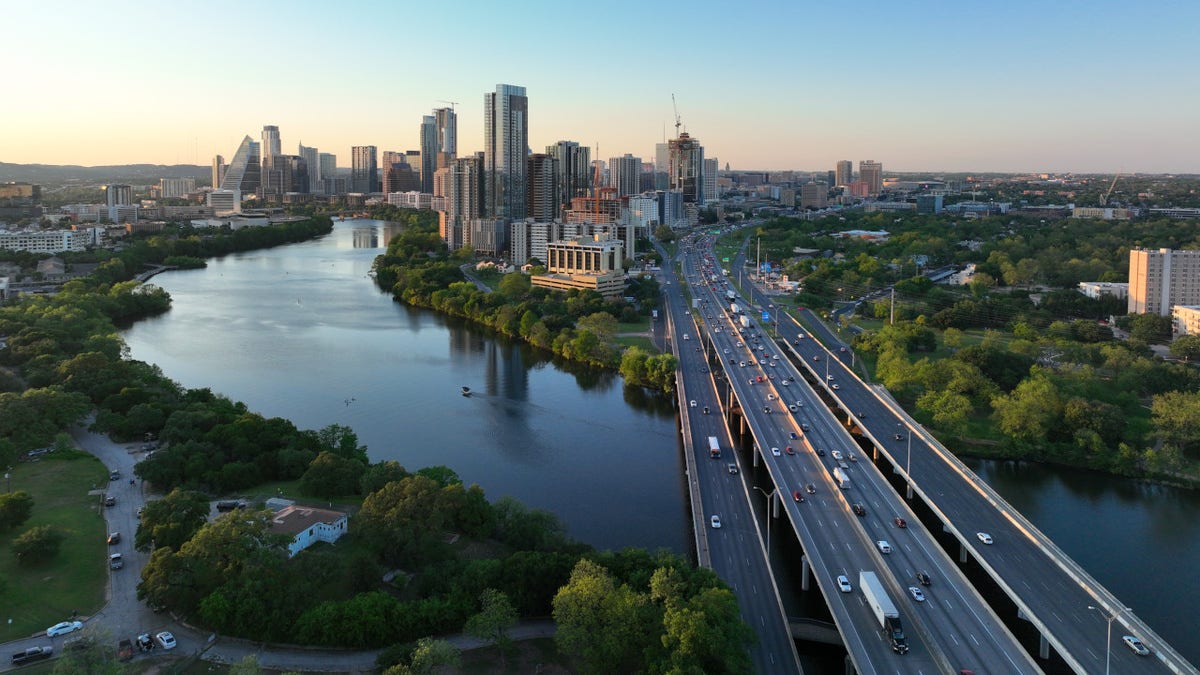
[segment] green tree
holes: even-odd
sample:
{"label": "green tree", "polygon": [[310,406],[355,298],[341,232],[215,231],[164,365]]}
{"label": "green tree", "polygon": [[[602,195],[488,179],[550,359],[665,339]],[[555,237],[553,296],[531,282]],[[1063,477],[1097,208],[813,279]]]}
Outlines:
{"label": "green tree", "polygon": [[1194,358],[1200,357],[1200,335],[1182,335],[1170,343],[1169,350],[1171,355],[1182,359],[1186,362],[1190,362]]}
{"label": "green tree", "polygon": [[439,671],[443,668],[458,668],[461,663],[461,654],[457,647],[446,641],[426,637],[419,640],[413,650],[410,664],[397,664],[385,670],[383,675],[429,675]]}
{"label": "green tree", "polygon": [[1063,405],[1062,398],[1055,383],[1045,374],[1035,372],[1035,375],[1019,384],[1012,393],[996,397],[992,403],[997,421],[1002,432],[1014,438],[1030,442],[1043,440],[1053,431],[1055,423],[1059,420]]}
{"label": "green tree", "polygon": [[21,491],[0,494],[0,530],[7,530],[14,529],[24,524],[31,517],[34,505],[34,498],[27,492]]}
{"label": "green tree", "polygon": [[12,550],[20,565],[35,565],[50,559],[57,555],[65,535],[47,525],[32,527],[13,540]]}
{"label": "green tree", "polygon": [[313,461],[300,479],[299,489],[305,494],[323,498],[328,498],[355,495],[360,487],[362,478],[368,468],[358,458],[350,458],[327,451],[322,451]]}
{"label": "green tree", "polygon": [[398,481],[411,475],[402,465],[393,460],[386,460],[370,465],[364,472],[360,481],[359,494],[368,495],[381,488],[389,482]]}
{"label": "green tree", "polygon": [[1131,338],[1143,341],[1149,344],[1163,344],[1170,341],[1173,327],[1172,317],[1152,314],[1137,314],[1130,319],[1129,332]]}
{"label": "green tree", "polygon": [[502,276],[497,288],[500,293],[510,298],[520,298],[525,296],[529,291],[531,287],[530,277],[520,272],[513,272]]}
{"label": "green tree", "polygon": [[666,650],[670,673],[745,673],[753,670],[747,648],[753,639],[753,631],[742,621],[736,598],[732,592],[723,588],[707,588],[685,602],[667,605],[662,621],[664,630],[661,639],[662,645]]}
{"label": "green tree", "polygon": [[917,403],[918,408],[930,416],[938,427],[956,435],[961,435],[965,430],[973,409],[970,399],[963,395],[952,391],[927,391],[918,398]]}
{"label": "green tree", "polygon": [[578,657],[583,673],[627,672],[636,670],[643,654],[661,632],[647,598],[623,584],[618,585],[606,569],[594,562],[584,559],[577,564],[568,582],[554,597],[553,614],[557,627],[555,639],[561,651]]}
{"label": "green tree", "polygon": [[135,538],[135,548],[140,551],[148,551],[155,547],[168,547],[177,551],[206,523],[210,510],[210,505],[206,496],[200,492],[186,491],[176,488],[162,499],[150,501],[146,505]]}
{"label": "green tree", "polygon": [[509,643],[508,630],[516,625],[519,617],[516,610],[504,593],[492,588],[484,589],[480,597],[480,611],[468,619],[463,631],[472,636],[487,641],[491,644],[500,646],[503,650]]}
{"label": "green tree", "polygon": [[1154,396],[1151,403],[1151,414],[1158,436],[1167,444],[1178,448],[1186,453],[1200,443],[1200,393],[1173,391]]}
{"label": "green tree", "polygon": [[658,226],[655,230],[655,238],[664,243],[674,241],[675,237],[675,233],[670,226],[664,224]]}

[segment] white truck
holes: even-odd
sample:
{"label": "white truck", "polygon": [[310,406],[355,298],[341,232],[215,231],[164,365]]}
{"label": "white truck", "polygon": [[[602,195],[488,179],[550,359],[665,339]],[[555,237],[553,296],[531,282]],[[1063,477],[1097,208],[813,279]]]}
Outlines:
{"label": "white truck", "polygon": [[739,321],[740,325],[744,328],[749,328],[750,324],[748,317],[744,315],[739,316]]}
{"label": "white truck", "polygon": [[727,300],[733,301],[736,298],[736,296],[735,292],[731,290],[727,290],[725,295],[726,295]]}
{"label": "white truck", "polygon": [[850,488],[850,478],[844,470],[836,466],[833,470],[833,478],[837,481],[839,488],[844,490]]}
{"label": "white truck", "polygon": [[735,315],[740,313],[739,306],[735,303],[731,303],[730,306],[730,312]]}
{"label": "white truck", "polygon": [[721,449],[717,438],[709,435],[708,440],[710,451],[710,458],[717,459],[721,458]]}
{"label": "white truck", "polygon": [[908,652],[908,647],[900,619],[898,611],[873,571],[861,570],[859,577],[859,586],[867,602],[875,616],[886,638],[890,641],[892,650],[898,654],[904,654]]}

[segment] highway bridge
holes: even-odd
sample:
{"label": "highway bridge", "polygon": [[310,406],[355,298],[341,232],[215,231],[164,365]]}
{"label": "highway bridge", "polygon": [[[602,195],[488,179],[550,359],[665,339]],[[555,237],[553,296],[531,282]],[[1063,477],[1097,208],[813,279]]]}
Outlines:
{"label": "highway bridge", "polygon": [[[683,271],[699,304],[690,320],[672,312],[676,346],[681,358],[681,399],[690,413],[692,399],[748,431],[756,446],[753,463],[763,468],[776,488],[771,507],[787,516],[805,552],[805,571],[812,570],[858,672],[957,672],[958,667],[983,672],[1038,672],[1033,657],[1049,659],[1051,649],[1076,673],[1197,673],[1192,666],[901,410],[881,388],[862,382],[848,366],[854,356],[818,318],[801,309],[804,325],[776,307],[774,300],[748,284],[736,299],[745,313],[768,312],[771,334],[751,320],[745,329],[726,301],[727,282],[709,256],[708,271],[698,257],[711,255],[699,241],[684,244]],[[833,579],[840,573],[855,581],[857,569],[873,569],[884,581],[911,629],[912,652],[902,657],[890,654],[856,593],[841,593]],[[951,558],[977,564],[1011,604],[985,603]],[[906,597],[916,571],[927,571],[935,579],[920,604]],[[898,480],[905,494],[930,523],[928,531],[874,463]],[[860,447],[845,431],[850,426],[871,442],[871,457],[845,460]],[[1150,657],[1136,655],[1119,642],[1122,634],[1136,634],[1151,650]],[[839,490],[830,470],[836,466],[850,478],[849,490]],[[1022,647],[1010,631],[1029,634],[1028,626],[1037,630],[1033,643]],[[812,484],[814,492],[803,503],[791,499],[792,491]],[[684,297],[677,284],[666,293],[678,306]],[[692,438],[693,458],[708,451]],[[708,545],[729,535],[709,530]],[[888,540],[892,553],[882,554],[876,541]],[[712,512],[695,513],[699,529]],[[692,385],[711,374],[699,395]],[[853,504],[862,504],[865,515],[853,516]],[[1104,645],[1110,626],[1118,641]],[[702,354],[704,365],[697,365],[690,353]],[[712,406],[714,393],[721,396],[719,409]],[[770,450],[790,447],[795,454]]]}

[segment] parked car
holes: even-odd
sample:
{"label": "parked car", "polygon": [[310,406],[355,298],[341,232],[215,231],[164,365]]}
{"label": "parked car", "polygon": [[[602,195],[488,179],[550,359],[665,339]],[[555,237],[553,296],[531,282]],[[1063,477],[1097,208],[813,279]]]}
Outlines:
{"label": "parked car", "polygon": [[165,650],[169,650],[176,647],[176,641],[172,633],[165,631],[155,634],[155,639],[159,646],[160,646]]}
{"label": "parked car", "polygon": [[149,633],[144,633],[137,637],[136,642],[138,649],[143,652],[149,652],[156,646]]}
{"label": "parked car", "polygon": [[121,536],[119,532],[113,532],[108,535],[107,540],[108,545],[114,545],[119,543],[121,539]]}
{"label": "parked car", "polygon": [[67,634],[83,628],[83,623],[79,621],[65,621],[54,625],[46,630],[46,636],[52,638],[58,636]]}
{"label": "parked car", "polygon": [[217,502],[216,507],[217,511],[226,512],[238,509],[242,509],[246,507],[246,502],[243,500],[222,500]]}
{"label": "parked car", "polygon": [[13,666],[18,666],[42,660],[51,658],[53,651],[52,646],[45,646],[28,648],[20,652],[14,653],[11,658],[11,662]]}

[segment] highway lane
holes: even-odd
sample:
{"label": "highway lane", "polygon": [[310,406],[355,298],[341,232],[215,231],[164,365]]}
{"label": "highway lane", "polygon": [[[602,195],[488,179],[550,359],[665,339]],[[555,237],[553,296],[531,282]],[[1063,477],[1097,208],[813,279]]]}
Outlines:
{"label": "highway lane", "polygon": [[[954,668],[989,664],[989,672],[1038,672],[1035,664],[1026,658],[1020,647],[928,533],[917,527],[896,531],[908,536],[893,543],[893,553],[882,557],[898,582],[891,584],[890,594],[905,615],[920,616],[933,625],[938,640],[949,644],[943,647]],[[858,481],[847,491],[838,490],[827,472],[832,466],[832,448],[841,448],[847,457],[858,447],[804,382],[789,382],[795,375],[786,359],[766,359],[762,356],[779,352],[779,346],[765,340],[747,341],[744,353],[736,354],[736,364],[725,363],[738,373],[744,355],[749,367],[752,352],[758,362],[776,365],[757,366],[762,372],[747,368],[757,381],[759,374],[775,374],[775,379],[751,385],[748,376],[745,389],[762,386],[759,399],[739,393],[740,400],[755,400],[753,416],[767,417],[756,409],[759,402],[776,412],[788,413],[785,402],[797,406],[797,428],[792,432],[828,452],[824,459],[812,452],[803,453],[818,464],[798,470],[802,462],[792,464],[791,478],[776,477],[776,484],[802,486],[812,481],[818,493],[805,503],[833,507],[841,518],[854,519],[844,495],[853,494],[862,487],[874,492],[870,500],[876,512],[889,514],[860,519],[865,523],[878,522],[883,529],[875,529],[871,541],[893,537],[890,527],[894,514],[905,514],[906,522],[915,520],[880,475],[869,481]],[[906,587],[916,584],[915,575],[919,569],[929,569],[946,580],[938,584],[939,592],[922,603],[909,602]],[[798,443],[789,438],[760,438],[766,463],[788,457],[784,443]],[[835,518],[829,521],[830,532],[822,534],[836,540],[859,528],[857,522],[847,525]],[[874,560],[859,560],[842,571],[856,583],[858,569],[876,569]],[[845,464],[853,474],[862,470],[876,472],[870,463]],[[771,418],[758,420],[754,427],[766,429],[759,435],[770,435]],[[841,542],[850,548],[863,546],[862,542]],[[799,423],[810,424],[808,433],[800,432]],[[827,523],[824,517],[816,519],[816,526],[825,527]],[[834,575],[830,574],[821,587],[831,586]],[[770,447],[784,447],[778,458]],[[714,294],[709,301],[725,303]],[[972,615],[970,621],[964,621],[964,613]],[[911,657],[919,652],[915,645]],[[798,529],[806,525],[800,520]]]}
{"label": "highway lane", "polygon": [[[731,474],[727,465],[739,463],[729,432],[721,416],[722,409],[713,375],[708,368],[700,336],[669,260],[663,267],[665,303],[674,334],[673,341],[679,362],[679,371],[687,397],[686,405],[687,435],[692,441],[684,447],[695,454],[696,480],[700,486],[701,513],[693,514],[694,518],[702,521],[697,537],[703,539],[711,567],[736,593],[743,618],[756,634],[759,640],[751,648],[752,661],[757,673],[801,672],[798,657],[761,542],[749,499],[738,474]],[[707,440],[709,436],[717,437],[723,451],[721,460],[707,458]],[[721,528],[712,528],[708,520],[715,515],[721,519]]]}
{"label": "highway lane", "polygon": [[[1023,612],[1049,631],[1048,639],[1077,673],[1103,672],[1106,653],[1104,646],[1107,610],[1087,609],[1090,605],[1120,610],[1123,605],[1071,563],[1065,566],[1043,547],[1044,537],[945,451],[935,449],[926,433],[875,395],[874,391],[849,371],[850,353],[828,351],[814,340],[789,341],[789,347],[817,381],[823,380],[822,368],[813,367],[812,355],[821,356],[840,386],[827,391],[867,434],[901,469],[908,467],[925,502],[942,514],[962,546],[1008,591]],[[1114,624],[1111,651],[1111,672],[1197,672],[1129,612],[1123,612]],[[1137,634],[1158,657],[1165,652],[1176,662],[1170,665],[1157,658],[1138,657],[1120,643],[1120,634]],[[809,311],[806,320],[831,345],[841,345],[836,336]],[[809,332],[789,316],[780,314],[781,333]],[[995,543],[987,546],[976,537],[977,531],[989,534]],[[773,303],[773,299],[755,290],[756,304]],[[898,431],[904,437],[899,441],[893,437]]]}

